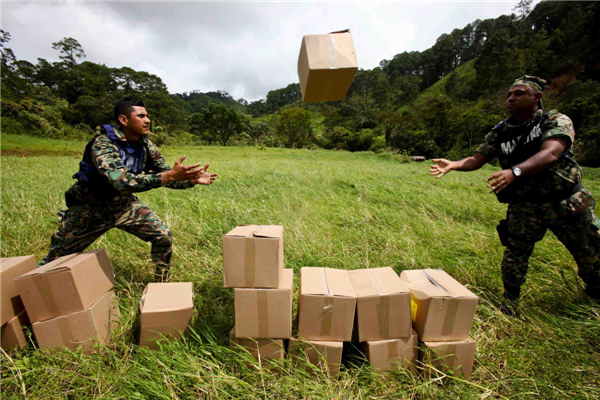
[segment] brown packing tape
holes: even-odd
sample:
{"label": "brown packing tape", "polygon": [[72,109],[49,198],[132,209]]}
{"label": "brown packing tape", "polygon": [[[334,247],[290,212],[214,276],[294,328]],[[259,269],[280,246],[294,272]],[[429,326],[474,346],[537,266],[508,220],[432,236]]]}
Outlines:
{"label": "brown packing tape", "polygon": [[382,282],[378,278],[378,277],[369,270],[367,270],[371,279],[377,286],[381,292],[379,303],[376,307],[379,329],[379,334],[385,338],[389,338],[390,334],[389,335],[390,305],[390,300],[389,293],[387,293]]}
{"label": "brown packing tape", "polygon": [[244,252],[245,252],[244,270],[245,280],[245,285],[248,287],[253,287],[255,282],[256,268],[255,261],[256,263],[256,256],[255,241],[253,237],[246,237],[244,242],[245,248]]}
{"label": "brown packing tape", "polygon": [[390,295],[385,294],[380,297],[379,304],[376,306],[378,323],[379,327],[379,334],[384,338],[389,338],[389,325],[390,301]]}
{"label": "brown packing tape", "polygon": [[394,360],[399,360],[398,341],[396,340],[392,340],[387,343],[387,357],[388,361],[392,362]]}
{"label": "brown packing tape", "polygon": [[39,276],[34,276],[33,281],[38,291],[42,296],[46,307],[54,317],[58,316],[62,314],[59,309],[58,305],[57,305],[50,287],[49,283],[47,279],[43,274]]}
{"label": "brown packing tape", "polygon": [[448,304],[446,313],[442,327],[441,334],[444,339],[451,336],[458,309],[459,301],[458,299],[453,298],[451,299],[447,299]]}
{"label": "brown packing tape", "polygon": [[259,338],[269,338],[269,327],[268,304],[268,294],[267,290],[257,290],[257,313],[258,335]]}
{"label": "brown packing tape", "polygon": [[334,300],[334,296],[323,296],[323,308],[321,314],[321,320],[320,335],[322,338],[326,338],[330,336],[331,332],[333,314]]}
{"label": "brown packing tape", "polygon": [[59,317],[57,321],[58,326],[61,337],[63,340],[63,344],[68,347],[73,343],[75,343],[76,338],[74,336],[67,318]]}

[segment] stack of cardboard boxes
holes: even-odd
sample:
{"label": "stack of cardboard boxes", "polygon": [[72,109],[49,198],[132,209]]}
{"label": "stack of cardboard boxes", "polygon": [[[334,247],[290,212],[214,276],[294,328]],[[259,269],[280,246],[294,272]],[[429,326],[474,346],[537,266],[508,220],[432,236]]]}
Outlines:
{"label": "stack of cardboard boxes", "polygon": [[451,370],[458,375],[462,375],[466,380],[470,381],[475,352],[475,341],[469,335],[478,301],[478,297],[442,270],[425,269],[427,270],[408,270],[402,271],[400,278],[405,281],[411,292],[411,316],[414,327],[422,343],[422,352],[420,356],[422,363],[434,367],[425,371],[426,376],[433,376],[437,374],[436,370],[443,372]]}
{"label": "stack of cardboard boxes", "polygon": [[416,364],[417,357],[417,350],[418,340],[416,332],[412,328],[410,312],[411,308],[411,295],[407,286],[391,267],[379,268],[348,271],[357,297],[356,335],[362,350],[370,364],[375,368],[382,370],[389,370],[402,365],[408,367]]}
{"label": "stack of cardboard boxes", "polygon": [[353,325],[356,306],[356,295],[348,271],[326,268],[304,267],[301,271],[301,278],[298,311],[298,338],[292,341],[290,347],[290,355],[295,358],[302,354],[302,349],[306,356],[306,360],[328,371],[333,376],[337,375],[341,363],[343,343],[352,341]]}
{"label": "stack of cardboard boxes", "polygon": [[292,269],[284,269],[283,240],[283,226],[267,226],[243,225],[235,228],[223,237],[223,259],[224,287],[234,288],[235,318],[235,325],[230,334],[230,346],[244,346],[257,359],[284,359],[286,342],[291,336],[292,327],[293,273]]}
{"label": "stack of cardboard boxes", "polygon": [[1,326],[1,337],[0,342],[3,349],[8,352],[12,352],[16,349],[22,349],[26,344],[26,339],[21,326],[26,326],[30,327],[30,322],[19,294],[15,281],[16,278],[36,268],[37,264],[35,258],[32,254],[31,256],[4,258],[0,259],[1,308],[0,312]]}
{"label": "stack of cardboard boxes", "polygon": [[113,289],[115,282],[113,270],[105,251],[102,249],[66,256],[21,275],[14,280],[26,311],[32,324],[32,328],[40,349],[64,346],[74,349],[81,345],[86,352],[92,348],[94,341],[104,344],[107,340],[111,329],[118,320],[119,314]]}

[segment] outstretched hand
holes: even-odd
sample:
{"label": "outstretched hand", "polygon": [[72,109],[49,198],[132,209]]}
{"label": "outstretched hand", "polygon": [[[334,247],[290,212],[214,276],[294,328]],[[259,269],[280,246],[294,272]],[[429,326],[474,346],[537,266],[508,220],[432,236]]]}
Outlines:
{"label": "outstretched hand", "polygon": [[202,168],[200,163],[189,165],[182,165],[186,158],[185,154],[183,157],[176,161],[174,166],[171,170],[161,173],[161,180],[163,185],[169,183],[169,182],[194,180],[198,179],[202,177],[204,173],[204,168]]}
{"label": "outstretched hand", "polygon": [[447,173],[448,173],[453,170],[451,164],[452,162],[446,159],[432,159],[432,160],[435,164],[430,165],[430,175],[437,175],[436,179],[437,178],[440,178]]}
{"label": "outstretched hand", "polygon": [[217,173],[209,173],[205,171],[209,168],[210,164],[207,163],[205,167],[201,168],[200,171],[202,171],[199,177],[195,179],[192,179],[192,183],[195,185],[197,184],[208,185],[212,184],[218,175]]}
{"label": "outstretched hand", "polygon": [[490,182],[487,186],[492,189],[495,193],[499,193],[503,190],[516,179],[515,175],[511,169],[507,169],[505,170],[499,171],[489,176],[486,180],[486,182]]}

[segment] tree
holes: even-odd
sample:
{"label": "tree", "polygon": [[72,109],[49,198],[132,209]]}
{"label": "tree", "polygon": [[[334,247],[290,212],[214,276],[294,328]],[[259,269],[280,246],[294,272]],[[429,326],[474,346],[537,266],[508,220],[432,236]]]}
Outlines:
{"label": "tree", "polygon": [[519,19],[525,19],[531,12],[531,5],[533,1],[534,0],[520,0],[518,4],[513,8],[513,11],[517,11],[519,15]]}
{"label": "tree", "polygon": [[6,76],[13,68],[12,64],[16,61],[16,59],[13,52],[10,48],[6,48],[5,45],[7,43],[11,40],[11,36],[9,32],[0,29],[0,42],[1,76],[3,80]]}
{"label": "tree", "polygon": [[310,111],[299,108],[291,108],[282,111],[281,115],[276,128],[277,134],[286,140],[288,147],[292,148],[296,147],[300,148],[304,145],[309,144],[312,136],[311,115]]}
{"label": "tree", "polygon": [[247,124],[246,116],[227,106],[221,103],[210,103],[207,108],[203,112],[194,114],[188,120],[192,133],[202,136],[203,132],[209,135],[202,137],[210,141],[219,141],[224,147],[234,135],[242,132]]}
{"label": "tree", "polygon": [[75,58],[85,58],[86,56],[82,47],[79,42],[75,38],[67,37],[60,41],[52,43],[52,48],[60,51],[59,58],[65,62],[69,69],[73,69],[77,63]]}

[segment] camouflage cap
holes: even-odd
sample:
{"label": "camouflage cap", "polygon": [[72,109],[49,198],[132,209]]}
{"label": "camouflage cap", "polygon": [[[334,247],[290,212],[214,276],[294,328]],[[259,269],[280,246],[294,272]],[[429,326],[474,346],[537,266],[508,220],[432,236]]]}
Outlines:
{"label": "camouflage cap", "polygon": [[511,86],[527,86],[532,88],[537,93],[542,93],[547,85],[547,81],[543,79],[536,76],[524,75],[516,80]]}

